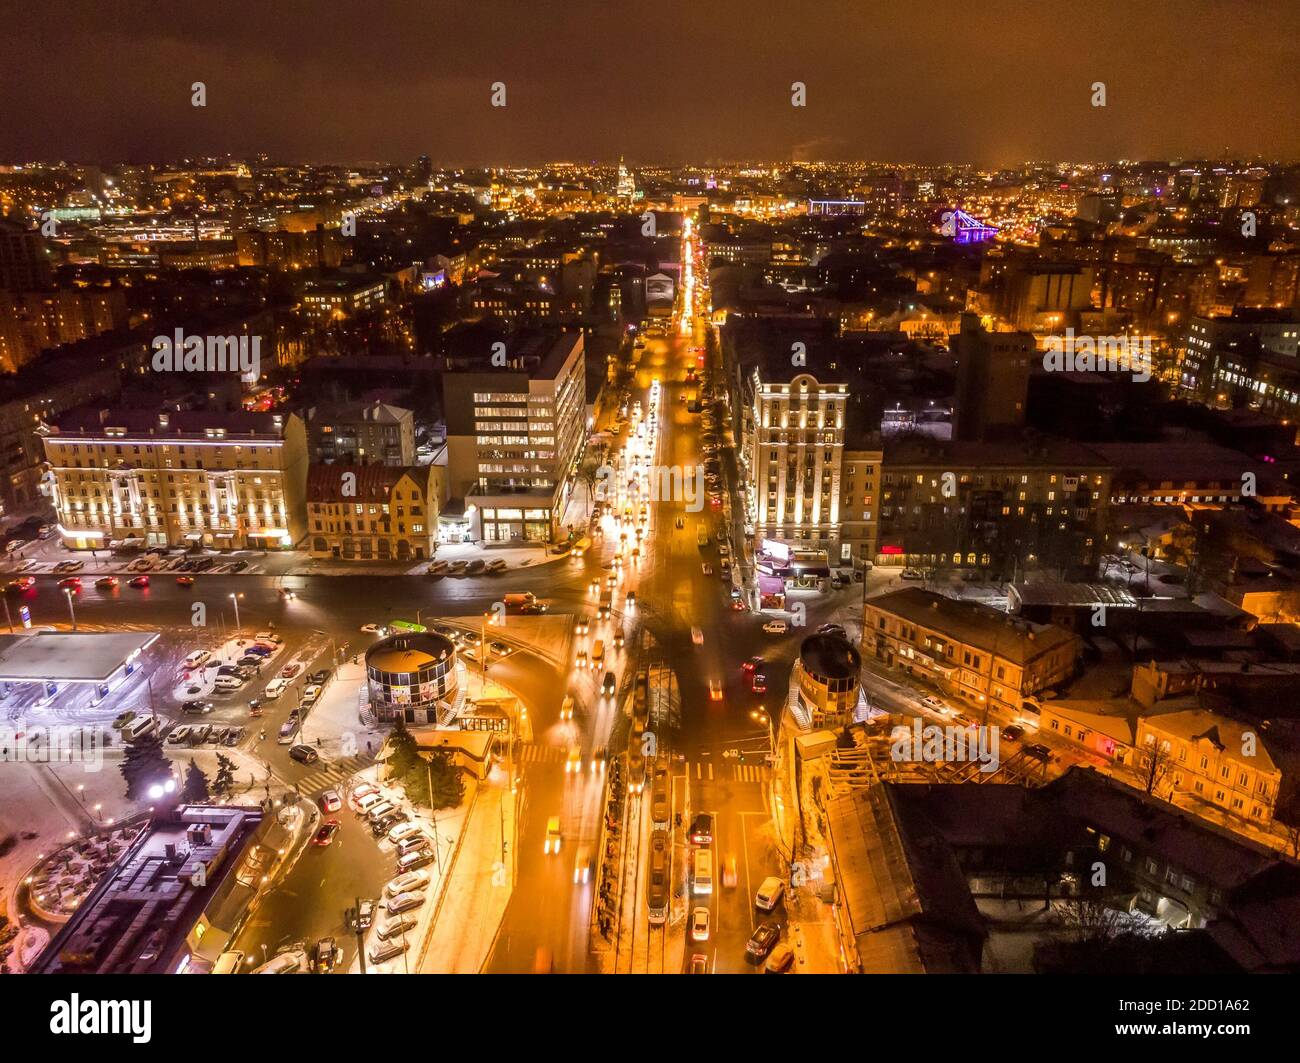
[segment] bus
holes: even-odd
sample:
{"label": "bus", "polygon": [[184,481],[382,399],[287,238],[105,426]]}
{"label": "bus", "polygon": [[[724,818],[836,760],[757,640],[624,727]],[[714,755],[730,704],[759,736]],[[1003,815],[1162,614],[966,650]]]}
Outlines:
{"label": "bus", "polygon": [[669,829],[671,818],[671,799],[667,763],[662,756],[654,761],[651,788],[651,814],[652,830]]}
{"label": "bus", "polygon": [[428,630],[426,626],[411,621],[398,619],[390,622],[387,626],[391,633],[423,633]]}
{"label": "bus", "polygon": [[649,871],[647,878],[647,898],[648,920],[651,925],[662,925],[667,921],[671,891],[671,852],[667,830],[657,829],[651,833]]}
{"label": "bus", "polygon": [[705,895],[713,893],[713,856],[711,850],[704,848],[694,849],[693,860],[693,878],[692,893]]}

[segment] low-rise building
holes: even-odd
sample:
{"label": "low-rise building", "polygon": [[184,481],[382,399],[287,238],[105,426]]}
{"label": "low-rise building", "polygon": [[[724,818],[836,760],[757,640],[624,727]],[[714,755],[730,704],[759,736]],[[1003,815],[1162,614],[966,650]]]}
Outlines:
{"label": "low-rise building", "polygon": [[312,462],[321,464],[338,463],[358,465],[380,464],[392,466],[409,466],[415,463],[415,432],[413,411],[387,403],[371,402],[367,403],[340,403],[313,407],[306,414]]}
{"label": "low-rise building", "polygon": [[441,467],[433,465],[396,467],[385,465],[358,466],[336,464],[310,466],[307,488],[307,521],[310,552],[314,557],[348,560],[421,560],[431,558],[436,548]]}
{"label": "low-rise building", "polygon": [[1082,646],[1078,637],[1060,628],[1017,620],[984,605],[953,600],[921,589],[908,588],[869,599],[864,603],[863,652],[890,666],[922,678],[979,709],[990,707],[1020,713],[1025,708],[1025,699],[1066,681],[1074,674]]}

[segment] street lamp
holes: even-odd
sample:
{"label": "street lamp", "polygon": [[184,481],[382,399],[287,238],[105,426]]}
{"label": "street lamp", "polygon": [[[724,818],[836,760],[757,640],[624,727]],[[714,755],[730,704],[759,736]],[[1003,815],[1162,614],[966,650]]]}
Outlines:
{"label": "street lamp", "polygon": [[235,618],[236,623],[235,627],[237,636],[241,626],[238,605],[239,598],[242,597],[242,593],[237,593],[233,592],[228,595],[234,604]]}
{"label": "street lamp", "polygon": [[64,592],[67,599],[71,617],[72,631],[77,632],[77,624],[73,599],[73,588],[64,588]]}

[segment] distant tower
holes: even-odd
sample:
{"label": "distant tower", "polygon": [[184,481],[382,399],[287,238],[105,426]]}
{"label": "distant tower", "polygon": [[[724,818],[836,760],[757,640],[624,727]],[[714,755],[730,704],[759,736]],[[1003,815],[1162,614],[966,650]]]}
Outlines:
{"label": "distant tower", "polygon": [[620,156],[617,181],[616,193],[619,198],[630,200],[635,197],[636,187],[634,177],[624,164],[623,156]]}

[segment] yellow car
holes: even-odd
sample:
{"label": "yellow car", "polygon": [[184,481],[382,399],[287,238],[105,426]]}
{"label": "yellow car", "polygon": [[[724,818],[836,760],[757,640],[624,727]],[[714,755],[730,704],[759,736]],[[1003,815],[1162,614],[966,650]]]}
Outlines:
{"label": "yellow car", "polygon": [[576,746],[569,749],[565,767],[566,774],[573,773],[580,773],[582,767],[581,750]]}
{"label": "yellow car", "polygon": [[551,816],[548,821],[544,850],[545,854],[559,854],[561,847],[560,816]]}

